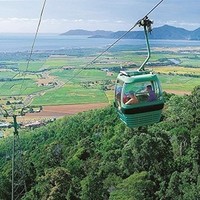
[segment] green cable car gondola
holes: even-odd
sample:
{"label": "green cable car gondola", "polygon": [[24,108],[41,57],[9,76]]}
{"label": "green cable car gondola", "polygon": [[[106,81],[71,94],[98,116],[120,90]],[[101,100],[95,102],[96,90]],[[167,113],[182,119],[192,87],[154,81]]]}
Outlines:
{"label": "green cable car gondola", "polygon": [[144,62],[141,66],[137,71],[125,71],[120,72],[118,76],[116,81],[115,92],[115,102],[114,104],[116,108],[120,118],[129,128],[138,127],[149,125],[160,121],[161,115],[162,110],[164,106],[164,101],[163,99],[161,86],[157,75],[147,70],[144,70],[144,66],[150,57],[150,50],[147,33],[147,27],[150,31],[152,22],[146,17],[146,18],[140,21],[140,25],[144,26],[144,30],[147,43],[148,56]]}

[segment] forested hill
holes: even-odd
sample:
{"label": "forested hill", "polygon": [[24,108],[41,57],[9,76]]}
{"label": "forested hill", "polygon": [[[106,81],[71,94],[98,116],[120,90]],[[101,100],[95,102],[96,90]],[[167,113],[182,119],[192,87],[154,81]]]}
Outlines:
{"label": "forested hill", "polygon": [[[27,187],[28,191],[23,198],[23,200],[40,200],[45,199],[63,200],[67,199],[74,200],[125,200],[129,199],[144,200],[179,200],[192,200],[200,199],[200,86],[195,88],[191,95],[187,96],[166,96],[167,101],[163,115],[163,121],[157,124],[141,129],[130,129],[121,123],[113,107],[81,113],[75,116],[62,118],[45,127],[36,129],[28,132],[20,133],[22,142]],[[11,138],[7,138],[0,142],[0,151],[1,155],[0,159],[0,199],[6,200],[10,200],[11,188],[11,159],[8,155],[11,143]]]}
{"label": "forested hill", "polygon": [[[190,31],[183,28],[174,27],[174,26],[165,25],[163,26],[154,28],[149,36],[150,39],[160,39],[179,40],[200,40],[200,28],[197,29],[193,31]],[[118,31],[116,32],[99,30],[95,31],[88,31],[80,29],[76,29],[78,30],[71,30],[60,35],[87,35],[91,38],[106,38],[117,39],[119,38],[127,32],[125,31]],[[144,32],[143,30],[141,31],[132,31],[124,36],[124,39],[144,39]]]}

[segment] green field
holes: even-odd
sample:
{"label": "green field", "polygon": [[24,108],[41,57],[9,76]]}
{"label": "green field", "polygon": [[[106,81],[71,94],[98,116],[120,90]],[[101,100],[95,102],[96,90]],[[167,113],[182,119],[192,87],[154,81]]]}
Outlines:
{"label": "green field", "polygon": [[32,61],[28,64],[30,65],[28,65],[27,61],[20,61],[19,64],[19,71],[24,72],[22,71],[26,71],[27,68],[28,70],[28,71],[32,72],[36,72],[41,70],[43,66],[44,62],[45,61]]}
{"label": "green field", "polygon": [[59,56],[54,55],[52,56],[51,56],[47,59],[42,68],[43,69],[57,69],[67,66],[72,66],[78,68],[84,67],[87,63],[89,61],[88,58],[82,57],[69,56],[57,55]]}
{"label": "green field", "polygon": [[108,76],[106,72],[100,70],[90,69],[84,69],[86,70],[78,69],[80,70],[77,69],[73,70],[58,70],[50,74],[53,76],[55,76],[59,79],[65,82],[69,82],[67,81],[74,82],[83,82],[92,81],[107,80],[114,79],[116,76],[116,74],[115,74],[111,77],[112,76]]}
{"label": "green field", "polygon": [[30,79],[20,80],[15,80],[14,78],[14,80],[7,82],[0,82],[0,88],[1,96],[12,96],[27,95],[38,92],[39,91],[44,91],[50,88],[50,87],[47,86],[43,87],[38,87],[38,86],[34,80]]}
{"label": "green field", "polygon": [[69,104],[73,104],[92,103],[104,103],[108,102],[106,95],[102,90],[96,89],[89,89],[82,87],[78,84],[75,84],[71,85],[70,84],[63,86],[63,87],[56,90],[56,92],[54,91],[47,92],[45,95],[38,97],[36,97],[32,103],[32,105],[54,105]]}
{"label": "green field", "polygon": [[159,75],[159,77],[163,90],[172,90],[186,92],[191,92],[195,86],[200,85],[200,78],[195,78],[180,76],[176,75],[176,76],[163,75]]}
{"label": "green field", "polygon": [[[99,54],[92,52],[90,54],[84,55],[85,54],[71,56],[65,55],[53,55],[41,57],[38,59],[32,60],[27,67],[27,61],[20,60],[12,65],[8,61],[6,68],[1,71],[0,76],[0,89],[1,97],[7,96],[30,95],[38,94],[33,98],[32,105],[47,105],[70,104],[93,103],[112,102],[114,91],[114,83],[120,68],[125,69],[137,69],[146,57],[146,50],[139,51],[131,50],[127,50],[117,51],[117,50],[105,54],[100,58],[96,60],[93,64],[89,63]],[[188,52],[188,47],[184,52],[184,49],[160,49],[158,48],[153,51],[151,59],[149,61],[147,68],[159,74],[160,81],[164,90],[169,90],[187,92],[187,93],[192,91],[194,87],[200,84],[200,68],[199,66],[200,50],[195,49],[195,53],[190,49],[191,52]],[[19,68],[12,70],[14,64]],[[7,78],[12,80],[3,80]],[[178,63],[173,64],[174,61]]]}
{"label": "green field", "polygon": [[200,66],[199,61],[200,57],[198,57],[194,59],[190,57],[188,58],[183,58],[182,61],[181,65],[184,66],[192,66],[196,68],[199,68]]}
{"label": "green field", "polygon": [[17,72],[9,71],[0,71],[0,79],[5,79],[14,78],[12,77],[16,76]]}
{"label": "green field", "polygon": [[167,74],[171,73],[175,73],[180,75],[181,74],[196,75],[200,75],[200,67],[198,68],[190,68],[186,67],[172,66],[169,66],[165,67],[155,67],[153,68],[155,72],[160,73],[158,72]]}

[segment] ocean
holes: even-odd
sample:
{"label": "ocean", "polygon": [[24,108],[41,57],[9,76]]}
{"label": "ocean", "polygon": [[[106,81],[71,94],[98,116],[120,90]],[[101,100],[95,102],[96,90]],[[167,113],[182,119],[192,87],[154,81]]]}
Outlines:
{"label": "ocean", "polygon": [[[89,38],[89,36],[67,36],[56,34],[38,34],[34,47],[34,51],[58,50],[72,49],[89,48],[99,48],[103,49],[106,48],[114,42],[116,41],[116,39],[94,38]],[[10,34],[0,33],[0,52],[19,52],[30,51],[33,43],[34,38],[34,34]],[[195,46],[200,46],[200,41],[180,40],[150,40],[151,47],[174,47]],[[126,47],[130,49],[131,48],[135,49],[140,48],[144,48],[146,45],[144,40],[128,39],[121,39],[113,48],[123,46],[126,50]]]}

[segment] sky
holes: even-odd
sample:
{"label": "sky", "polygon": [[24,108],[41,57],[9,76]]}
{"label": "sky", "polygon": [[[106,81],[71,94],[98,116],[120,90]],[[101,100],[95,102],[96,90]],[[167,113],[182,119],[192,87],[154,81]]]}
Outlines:
{"label": "sky", "polygon": [[[45,8],[43,14],[39,32],[44,33],[63,33],[73,29],[98,30],[102,30],[117,31],[121,30],[126,31],[130,29],[137,21],[145,16],[160,0],[46,0]],[[0,33],[35,33],[38,23],[44,1],[45,0],[0,0]],[[165,0],[149,15],[149,19],[153,20],[153,27],[158,27],[166,24],[187,29],[188,30],[194,30],[200,27],[200,0]]]}

